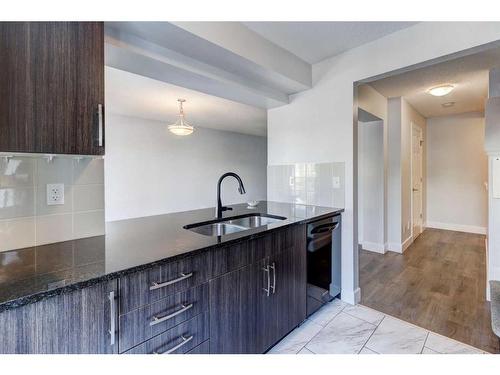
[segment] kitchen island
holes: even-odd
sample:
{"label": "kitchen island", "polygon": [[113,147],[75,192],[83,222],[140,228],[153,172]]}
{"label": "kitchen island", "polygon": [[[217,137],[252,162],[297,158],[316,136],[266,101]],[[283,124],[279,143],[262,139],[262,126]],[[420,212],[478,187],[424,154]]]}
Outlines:
{"label": "kitchen island", "polygon": [[256,208],[247,208],[247,204],[231,206],[232,210],[224,212],[224,217],[269,215],[284,218],[270,224],[220,236],[207,236],[185,229],[188,225],[213,220],[213,208],[111,222],[106,224],[106,235],[0,253],[0,353],[263,353],[305,319],[306,290],[305,225],[311,221],[340,214],[341,209],[262,201]]}

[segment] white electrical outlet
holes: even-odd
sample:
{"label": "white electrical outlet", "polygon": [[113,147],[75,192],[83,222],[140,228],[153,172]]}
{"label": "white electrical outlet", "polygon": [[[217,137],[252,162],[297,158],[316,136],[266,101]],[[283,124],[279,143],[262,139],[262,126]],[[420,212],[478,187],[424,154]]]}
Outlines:
{"label": "white electrical outlet", "polygon": [[47,205],[64,205],[64,184],[47,184],[46,187],[47,201]]}

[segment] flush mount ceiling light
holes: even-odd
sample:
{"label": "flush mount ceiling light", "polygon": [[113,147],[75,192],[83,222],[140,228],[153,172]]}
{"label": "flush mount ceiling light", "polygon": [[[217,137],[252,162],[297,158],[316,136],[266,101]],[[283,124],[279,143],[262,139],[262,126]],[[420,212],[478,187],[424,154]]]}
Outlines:
{"label": "flush mount ceiling light", "polygon": [[449,93],[453,90],[455,86],[447,84],[448,85],[442,85],[434,87],[428,90],[428,93],[434,96],[443,96],[448,94]]}
{"label": "flush mount ceiling light", "polygon": [[183,103],[187,100],[183,99],[178,99],[179,105],[179,117],[178,119],[175,123],[168,126],[168,130],[172,133],[176,135],[182,136],[189,135],[194,132],[194,127],[189,124],[185,119],[183,108]]}

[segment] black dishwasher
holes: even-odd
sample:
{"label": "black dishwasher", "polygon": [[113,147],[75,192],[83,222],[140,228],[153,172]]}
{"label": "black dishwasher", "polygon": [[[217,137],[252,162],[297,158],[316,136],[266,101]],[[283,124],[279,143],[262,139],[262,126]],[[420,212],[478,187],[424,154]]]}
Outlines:
{"label": "black dishwasher", "polygon": [[307,316],[311,315],[323,305],[339,295],[341,290],[341,216],[337,215],[327,218],[312,222],[307,225]]}

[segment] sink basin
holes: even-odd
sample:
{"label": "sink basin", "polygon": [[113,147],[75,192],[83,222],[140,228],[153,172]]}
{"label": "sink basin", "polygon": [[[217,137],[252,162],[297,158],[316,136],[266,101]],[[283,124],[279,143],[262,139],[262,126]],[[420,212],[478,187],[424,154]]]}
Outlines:
{"label": "sink basin", "polygon": [[245,215],[220,219],[207,222],[191,224],[183,227],[185,229],[207,236],[221,236],[233,233],[235,233],[272,224],[287,219],[284,217],[271,215],[251,214],[249,215]]}
{"label": "sink basin", "polygon": [[238,232],[248,230],[249,228],[238,225],[231,224],[219,222],[220,223],[213,223],[197,226],[190,228],[185,228],[192,231],[203,235],[210,236],[220,236]]}
{"label": "sink basin", "polygon": [[255,228],[278,222],[284,219],[280,218],[261,216],[250,216],[224,221],[228,223],[241,226],[249,228]]}

